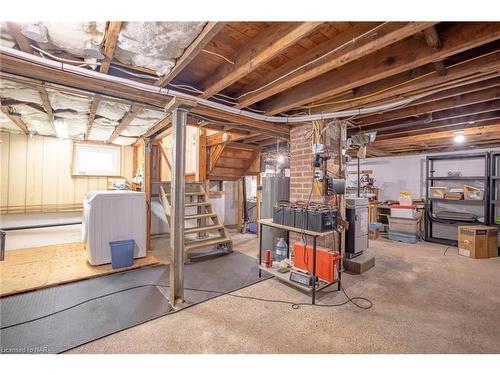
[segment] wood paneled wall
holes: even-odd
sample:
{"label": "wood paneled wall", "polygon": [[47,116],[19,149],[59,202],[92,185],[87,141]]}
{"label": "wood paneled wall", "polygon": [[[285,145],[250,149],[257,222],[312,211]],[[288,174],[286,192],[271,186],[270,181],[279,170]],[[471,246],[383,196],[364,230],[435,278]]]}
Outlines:
{"label": "wood paneled wall", "polygon": [[[0,209],[1,213],[12,212],[49,212],[73,210],[81,210],[83,197],[90,190],[107,190],[107,177],[71,176],[71,165],[73,146],[72,141],[48,137],[23,135],[0,132],[0,178]],[[124,146],[122,150],[122,174],[129,182],[132,178],[133,158],[133,151],[132,146]]]}

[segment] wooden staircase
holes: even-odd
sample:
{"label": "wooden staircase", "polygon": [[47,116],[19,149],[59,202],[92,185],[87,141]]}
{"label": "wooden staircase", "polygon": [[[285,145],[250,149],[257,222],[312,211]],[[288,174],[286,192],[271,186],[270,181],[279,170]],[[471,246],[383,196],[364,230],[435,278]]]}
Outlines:
{"label": "wooden staircase", "polygon": [[[184,235],[185,251],[188,252],[192,250],[211,247],[217,247],[218,250],[222,250],[226,253],[232,252],[232,241],[225,227],[221,222],[210,201],[208,193],[201,182],[185,182],[185,224]],[[159,186],[159,198],[170,226],[171,207],[170,198],[171,185],[170,181],[153,182]],[[196,208],[196,213],[186,212],[186,209],[193,212],[193,208]]]}

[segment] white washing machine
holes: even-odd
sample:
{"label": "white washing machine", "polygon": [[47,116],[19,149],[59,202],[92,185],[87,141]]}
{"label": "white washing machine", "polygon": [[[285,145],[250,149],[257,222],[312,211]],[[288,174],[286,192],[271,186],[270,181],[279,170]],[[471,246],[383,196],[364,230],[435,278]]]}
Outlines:
{"label": "white washing machine", "polygon": [[111,254],[109,242],[121,240],[135,240],[134,258],[145,257],[147,252],[146,245],[146,197],[144,192],[123,191],[117,190],[115,191],[94,191],[87,193],[83,201],[82,240],[85,246],[90,264],[97,265],[111,263]]}

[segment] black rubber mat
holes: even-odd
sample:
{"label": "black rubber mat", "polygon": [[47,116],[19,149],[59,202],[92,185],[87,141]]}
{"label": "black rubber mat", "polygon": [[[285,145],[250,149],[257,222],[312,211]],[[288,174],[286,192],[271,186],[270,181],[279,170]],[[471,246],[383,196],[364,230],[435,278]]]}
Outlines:
{"label": "black rubber mat", "polygon": [[[119,331],[168,314],[171,310],[168,300],[168,287],[144,286],[154,284],[169,285],[169,273],[168,266],[154,266],[87,280],[7,297],[0,299],[0,352],[5,353],[58,353]],[[256,259],[235,251],[229,255],[201,262],[185,265],[185,287],[189,288],[230,292],[252,284],[259,281]],[[205,292],[185,290],[186,307],[205,301],[221,294],[214,292]],[[27,322],[49,314],[54,314],[44,318]]]}

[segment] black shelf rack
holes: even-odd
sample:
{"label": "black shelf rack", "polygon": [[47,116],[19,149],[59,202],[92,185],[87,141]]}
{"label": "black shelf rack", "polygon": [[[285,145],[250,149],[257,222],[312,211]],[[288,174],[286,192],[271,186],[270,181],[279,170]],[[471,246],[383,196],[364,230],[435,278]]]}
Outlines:
{"label": "black shelf rack", "polygon": [[[425,231],[425,240],[431,242],[449,245],[457,245],[457,240],[435,237],[433,227],[435,223],[454,226],[480,224],[486,225],[490,221],[489,212],[489,191],[491,187],[489,178],[492,168],[489,163],[490,159],[490,152],[485,152],[481,153],[459,154],[426,156],[426,198]],[[470,200],[457,200],[429,197],[430,187],[437,186],[435,183],[440,181],[482,181],[484,184],[484,199],[476,201]],[[482,205],[484,222],[478,222],[474,223],[469,221],[451,220],[438,219],[432,216],[434,208],[436,202],[444,202],[452,204],[469,205]],[[455,160],[459,163],[474,159],[484,159],[484,174],[471,176],[434,176],[434,166],[435,162],[450,160]]]}
{"label": "black shelf rack", "polygon": [[489,225],[494,226],[500,227],[500,224],[496,224],[495,218],[496,212],[496,208],[500,206],[500,151],[491,152],[490,157],[490,179],[489,200],[490,210]]}

